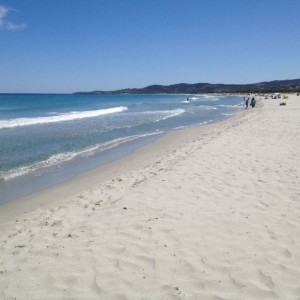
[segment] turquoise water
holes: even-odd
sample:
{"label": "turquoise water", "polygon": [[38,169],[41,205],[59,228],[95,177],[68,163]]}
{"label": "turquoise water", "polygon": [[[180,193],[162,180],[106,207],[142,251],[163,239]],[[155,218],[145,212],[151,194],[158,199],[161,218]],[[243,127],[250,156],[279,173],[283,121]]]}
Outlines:
{"label": "turquoise water", "polygon": [[[243,108],[243,102],[241,98],[232,96],[159,95],[76,95],[0,94],[0,177],[5,180],[0,183],[0,191],[1,199],[13,198],[17,191],[18,196],[48,185],[54,184],[71,177],[85,170],[107,162],[129,153],[142,144],[153,140],[169,131],[195,125],[218,121],[231,115]],[[34,189],[33,177],[38,183]],[[26,183],[27,188],[21,187]]]}

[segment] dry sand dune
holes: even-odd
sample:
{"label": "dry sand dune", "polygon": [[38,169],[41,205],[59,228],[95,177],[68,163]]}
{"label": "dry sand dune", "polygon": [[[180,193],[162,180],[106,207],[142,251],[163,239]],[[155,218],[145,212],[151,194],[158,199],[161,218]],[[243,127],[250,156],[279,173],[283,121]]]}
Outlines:
{"label": "dry sand dune", "polygon": [[[34,209],[6,222],[1,232],[0,249],[0,299],[249,299],[300,299],[300,97],[290,96],[285,107],[279,106],[279,100],[262,100],[256,109],[250,109],[227,121],[209,126],[194,128],[172,134],[126,158],[124,163],[110,165],[119,170],[107,176],[107,180],[103,182],[103,168],[94,171],[90,185],[81,185],[81,178],[75,178],[72,183],[81,188],[64,194],[52,192],[56,204]],[[44,198],[46,191],[33,197]]]}

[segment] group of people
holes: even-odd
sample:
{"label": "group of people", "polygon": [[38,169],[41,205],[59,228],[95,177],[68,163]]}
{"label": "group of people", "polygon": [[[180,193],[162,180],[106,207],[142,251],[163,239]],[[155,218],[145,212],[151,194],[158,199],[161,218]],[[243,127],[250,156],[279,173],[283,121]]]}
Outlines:
{"label": "group of people", "polygon": [[255,107],[256,103],[256,101],[254,97],[251,99],[251,102],[250,99],[251,98],[245,98],[245,109],[247,109],[249,105],[249,100],[250,102],[250,106],[253,108]]}

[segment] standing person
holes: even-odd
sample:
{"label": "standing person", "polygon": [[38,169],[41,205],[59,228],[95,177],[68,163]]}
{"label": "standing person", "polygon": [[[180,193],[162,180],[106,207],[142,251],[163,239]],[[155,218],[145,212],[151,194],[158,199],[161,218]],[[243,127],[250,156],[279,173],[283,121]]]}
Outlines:
{"label": "standing person", "polygon": [[245,109],[247,109],[249,104],[249,98],[246,98],[245,105],[246,105]]}
{"label": "standing person", "polygon": [[256,104],[256,101],[254,97],[251,99],[250,105],[253,109],[254,108]]}

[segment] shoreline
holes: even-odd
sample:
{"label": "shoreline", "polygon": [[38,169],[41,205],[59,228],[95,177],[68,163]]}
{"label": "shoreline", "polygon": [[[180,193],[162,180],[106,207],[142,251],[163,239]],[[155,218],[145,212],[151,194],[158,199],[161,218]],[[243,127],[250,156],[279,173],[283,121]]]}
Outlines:
{"label": "shoreline", "polygon": [[20,202],[28,204],[28,212],[18,214],[13,205],[6,223],[2,223],[0,270],[0,298],[59,299],[85,298],[96,299],[295,299],[299,296],[300,256],[298,252],[300,245],[300,208],[299,204],[300,188],[299,119],[300,97],[289,95],[286,106],[278,106],[283,100],[260,100],[256,108],[246,110],[222,122],[172,132],[152,143],[139,148],[132,154],[109,164],[84,173],[69,181],[31,196],[31,201],[25,198]]}
{"label": "shoreline", "polygon": [[[227,111],[233,113],[241,109],[242,97],[226,97],[218,100],[228,99],[230,105],[220,105],[219,113],[211,114],[211,118],[200,112],[199,116],[193,113],[189,114],[190,110],[197,110],[198,104],[187,106],[179,99],[177,105],[181,111],[175,110],[166,110],[167,118],[179,115],[186,111],[187,117],[179,117],[178,122],[171,120],[170,124],[153,125],[154,127],[136,129],[118,133],[110,134],[103,134],[104,138],[95,138],[93,143],[89,142],[89,146],[75,147],[76,144],[85,143],[84,139],[69,143],[73,146],[68,150],[62,150],[57,152],[49,150],[43,151],[43,143],[39,143],[35,141],[36,147],[35,151],[49,153],[43,158],[39,158],[33,159],[27,151],[30,148],[24,140],[24,149],[17,154],[16,162],[23,161],[22,165],[8,168],[9,165],[13,165],[12,157],[8,156],[7,161],[4,162],[0,178],[0,193],[1,195],[0,204],[15,199],[22,197],[55,185],[70,179],[79,174],[94,168],[118,159],[123,156],[132,153],[134,149],[151,142],[157,138],[156,135],[164,135],[171,131],[175,130],[183,124],[187,127],[196,126],[202,123],[215,121],[228,117],[228,114],[222,113]],[[49,149],[63,147],[63,142],[56,142],[55,139],[52,146],[51,141],[51,136],[45,142],[49,143]],[[7,150],[14,146],[7,142],[7,146],[2,149],[3,157],[6,157],[4,152],[11,153]],[[10,133],[3,130],[4,138],[8,139]],[[209,103],[216,112],[215,102],[209,101]],[[27,141],[31,135],[21,131],[24,136],[28,136]],[[201,98],[199,103],[206,100]],[[126,120],[130,125],[132,121]],[[203,110],[207,109],[205,104]],[[26,125],[22,129],[26,130]],[[193,116],[188,120],[189,116]]]}
{"label": "shoreline", "polygon": [[99,184],[109,181],[116,177],[126,174],[136,169],[143,169],[148,165],[154,163],[155,159],[153,156],[165,155],[167,151],[172,151],[180,146],[194,135],[195,132],[197,135],[199,130],[205,132],[211,130],[216,126],[224,123],[231,122],[246,113],[243,110],[226,119],[206,124],[196,125],[190,126],[186,128],[170,131],[154,140],[153,142],[147,143],[135,149],[131,152],[110,162],[102,164],[92,169],[83,172],[61,182],[17,198],[1,203],[0,204],[0,230],[9,226],[6,223],[11,221],[12,219],[20,217],[23,213],[28,213],[33,210],[40,207],[47,208],[52,207],[59,204],[59,201],[53,201],[53,198],[70,197],[74,196],[79,193],[88,189],[93,189]]}

